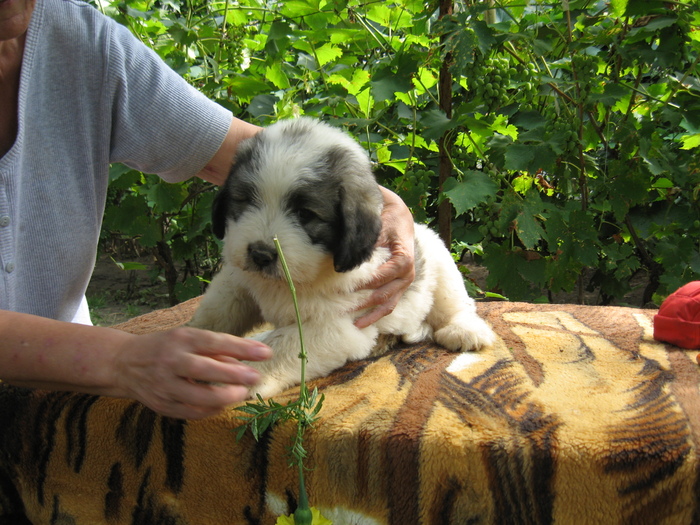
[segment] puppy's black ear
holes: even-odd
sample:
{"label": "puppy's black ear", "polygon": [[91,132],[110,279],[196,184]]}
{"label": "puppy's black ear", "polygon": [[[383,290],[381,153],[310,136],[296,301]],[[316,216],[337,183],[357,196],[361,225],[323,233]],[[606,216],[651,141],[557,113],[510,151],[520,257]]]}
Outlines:
{"label": "puppy's black ear", "polygon": [[372,172],[370,161],[358,145],[356,150],[337,149],[329,153],[329,163],[333,168],[333,172],[340,182],[339,197],[341,232],[334,251],[334,265],[337,272],[350,271],[369,259],[373,252],[381,230],[381,219],[380,215],[383,199],[380,191]]}
{"label": "puppy's black ear", "polygon": [[228,218],[228,204],[229,200],[227,196],[227,192],[225,186],[218,190],[218,192],[213,201],[212,214],[212,228],[213,232],[218,239],[223,239],[226,233],[227,222]]}

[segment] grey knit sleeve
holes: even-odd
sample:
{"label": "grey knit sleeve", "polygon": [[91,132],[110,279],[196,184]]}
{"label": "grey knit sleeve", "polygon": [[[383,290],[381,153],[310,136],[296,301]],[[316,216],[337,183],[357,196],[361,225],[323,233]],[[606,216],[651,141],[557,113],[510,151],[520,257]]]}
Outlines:
{"label": "grey knit sleeve", "polygon": [[230,112],[207,98],[166,65],[156,54],[131,35],[127,29],[117,24],[113,24],[107,60],[107,79],[106,86],[112,99],[112,126],[110,156],[111,162],[121,162],[141,171],[160,175],[165,181],[174,182],[184,180],[198,173],[214,155],[224,140],[232,119]]}

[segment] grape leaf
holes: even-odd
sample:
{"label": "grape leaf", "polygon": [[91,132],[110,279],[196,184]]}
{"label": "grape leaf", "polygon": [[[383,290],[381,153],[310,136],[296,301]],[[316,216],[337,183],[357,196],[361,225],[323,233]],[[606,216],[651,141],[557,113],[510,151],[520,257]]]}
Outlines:
{"label": "grape leaf", "polygon": [[445,194],[453,204],[456,214],[460,215],[468,211],[483,202],[490,200],[494,198],[498,189],[497,184],[481,171],[475,171],[471,170],[464,173],[463,181],[461,181],[451,178],[446,181],[443,188]]}

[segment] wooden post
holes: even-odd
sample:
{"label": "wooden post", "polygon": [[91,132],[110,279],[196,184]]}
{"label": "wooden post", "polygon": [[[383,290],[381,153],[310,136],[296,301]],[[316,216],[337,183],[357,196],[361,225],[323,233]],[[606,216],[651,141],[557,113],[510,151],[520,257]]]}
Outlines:
{"label": "wooden post", "polygon": [[[452,76],[449,69],[452,59],[451,53],[447,53],[444,58],[439,72],[438,89],[440,109],[444,112],[447,118],[452,118]],[[445,181],[451,176],[453,168],[450,153],[452,142],[450,134],[448,130],[439,140],[439,159],[438,184],[439,192],[442,193]],[[453,211],[451,203],[448,199],[444,199],[438,207],[438,233],[449,250],[451,246],[451,222]],[[439,13],[439,18],[452,15],[454,7],[454,0],[440,0]]]}

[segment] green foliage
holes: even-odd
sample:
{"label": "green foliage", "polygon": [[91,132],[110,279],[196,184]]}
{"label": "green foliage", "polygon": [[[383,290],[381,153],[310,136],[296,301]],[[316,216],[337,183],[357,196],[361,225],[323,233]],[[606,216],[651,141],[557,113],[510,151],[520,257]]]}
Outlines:
{"label": "green foliage", "polygon": [[[353,0],[297,0],[279,3],[245,0],[236,2],[99,0],[103,10],[126,24],[198,88],[243,118],[263,125],[299,114],[316,116],[345,127],[365,146],[376,164],[379,181],[401,195],[421,221],[437,223],[440,203],[447,198],[453,211],[449,241],[476,254],[489,270],[488,289],[518,300],[538,300],[558,291],[581,291],[586,284],[606,303],[627,293],[632,278],[642,271],[650,281],[643,301],[657,300],[689,280],[700,279],[700,256],[698,251],[700,178],[697,152],[700,145],[699,10],[694,3],[573,0],[560,3],[529,1],[455,2],[452,13],[440,13],[435,4],[405,0],[384,3]],[[209,232],[204,189],[194,181],[172,190],[151,189],[151,178],[125,171],[115,176],[116,196],[106,214],[106,229],[129,236],[135,230],[143,247],[171,252],[172,260],[187,260],[193,277],[218,254]]]}
{"label": "green foliage", "polygon": [[[166,184],[156,176],[139,173],[119,164],[111,167],[111,180],[101,236],[104,245],[120,245],[119,241],[129,240],[138,247],[137,254],[147,253],[152,256],[156,267],[165,278],[172,304],[200,295],[203,289],[203,279],[210,278],[221,249],[210,230],[212,205],[214,194],[212,185],[196,179],[180,184]],[[123,269],[145,269],[141,264],[118,261],[117,266]]]}
{"label": "green foliage", "polygon": [[318,414],[322,407],[323,401],[323,395],[319,396],[316,388],[305,396],[301,395],[298,399],[283,405],[271,399],[265,400],[258,395],[256,401],[247,403],[243,406],[236,409],[245,415],[236,416],[244,422],[237,429],[237,440],[241,439],[248,430],[257,441],[272,426],[289,421],[297,422],[298,429],[291,447],[289,457],[291,466],[298,466],[308,454],[303,445],[303,430],[311,426],[317,418]]}
{"label": "green foliage", "polygon": [[[211,232],[211,208],[215,187],[196,178],[181,184],[165,184],[155,176],[140,173],[121,165],[113,165],[110,174],[110,185],[102,232],[102,249],[120,252],[134,251],[139,255],[149,254],[154,259],[154,271],[167,281],[171,304],[200,295],[217,267],[220,256],[220,246]],[[235,71],[239,70],[245,59],[242,41],[246,33],[246,24],[239,10],[232,10],[228,2],[192,2],[175,0],[167,2],[94,0],[94,4],[105,13],[130,28],[137,37],[156,51],[168,64],[209,97],[237,113],[241,111],[230,96]],[[132,250],[123,250],[125,240]]]}

